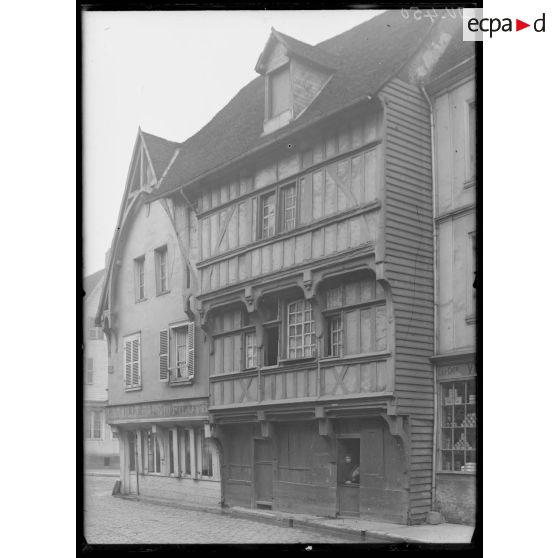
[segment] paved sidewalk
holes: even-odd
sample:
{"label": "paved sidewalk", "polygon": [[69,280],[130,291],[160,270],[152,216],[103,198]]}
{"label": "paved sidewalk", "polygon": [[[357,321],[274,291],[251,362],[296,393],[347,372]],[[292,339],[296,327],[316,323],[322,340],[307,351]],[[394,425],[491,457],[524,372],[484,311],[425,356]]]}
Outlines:
{"label": "paved sidewalk", "polygon": [[471,543],[475,527],[463,525],[445,523],[438,525],[420,525],[410,526],[357,518],[328,518],[302,514],[289,513],[271,510],[261,510],[239,507],[223,508],[216,506],[211,508],[161,499],[131,496],[123,498],[148,502],[152,504],[224,515],[288,527],[306,529],[325,534],[342,537],[348,540],[366,542],[388,541],[393,542],[445,544],[466,544]]}
{"label": "paved sidewalk", "polygon": [[302,514],[286,513],[274,511],[265,511],[234,507],[227,512],[242,517],[252,517],[256,519],[271,520],[272,516],[277,521],[285,522],[294,527],[303,527],[339,535],[345,535],[365,541],[372,541],[380,539],[398,542],[446,544],[461,543],[471,543],[475,527],[469,526],[445,523],[438,525],[420,525],[410,526],[357,518],[324,518]]}
{"label": "paved sidewalk", "polygon": [[90,476],[113,477],[118,478],[120,477],[120,473],[118,469],[85,469],[84,472],[85,475]]}

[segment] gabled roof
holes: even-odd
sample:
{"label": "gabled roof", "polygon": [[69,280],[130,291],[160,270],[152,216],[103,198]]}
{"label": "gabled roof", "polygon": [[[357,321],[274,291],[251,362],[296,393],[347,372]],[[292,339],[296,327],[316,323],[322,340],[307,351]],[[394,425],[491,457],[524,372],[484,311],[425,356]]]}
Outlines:
{"label": "gabled roof", "polygon": [[105,270],[102,269],[84,278],[83,283],[83,288],[85,292],[84,297],[88,297],[93,291],[102,278]]}
{"label": "gabled roof", "polygon": [[145,142],[146,147],[158,181],[162,176],[177,148],[179,148],[181,144],[176,142],[170,141],[155,135],[139,130]]}
{"label": "gabled roof", "polygon": [[259,58],[255,69],[259,73],[265,73],[264,68],[265,60],[270,49],[275,40],[281,42],[285,47],[290,56],[299,57],[325,68],[336,69],[339,65],[339,60],[337,56],[323,50],[318,46],[313,46],[282,33],[272,28],[271,34],[262,53]]}
{"label": "gabled roof", "polygon": [[[151,197],[158,197],[196,180],[203,175],[294,132],[304,126],[374,94],[392,77],[397,73],[422,43],[432,26],[429,20],[404,19],[398,10],[390,10],[337,36],[318,44],[319,50],[338,57],[340,63],[339,68],[317,98],[299,118],[275,132],[262,137],[264,110],[265,79],[262,75],[244,87],[208,124],[182,144],[180,151]],[[302,45],[309,46],[297,40],[297,49]]]}

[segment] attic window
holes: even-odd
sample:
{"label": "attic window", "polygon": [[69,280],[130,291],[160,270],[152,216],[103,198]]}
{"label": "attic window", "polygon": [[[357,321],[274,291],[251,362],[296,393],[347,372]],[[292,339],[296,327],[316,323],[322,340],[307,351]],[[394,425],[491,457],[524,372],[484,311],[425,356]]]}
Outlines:
{"label": "attic window", "polygon": [[289,63],[278,70],[268,75],[268,90],[269,94],[268,105],[269,109],[268,118],[273,118],[286,111],[290,108],[290,86],[290,72]]}

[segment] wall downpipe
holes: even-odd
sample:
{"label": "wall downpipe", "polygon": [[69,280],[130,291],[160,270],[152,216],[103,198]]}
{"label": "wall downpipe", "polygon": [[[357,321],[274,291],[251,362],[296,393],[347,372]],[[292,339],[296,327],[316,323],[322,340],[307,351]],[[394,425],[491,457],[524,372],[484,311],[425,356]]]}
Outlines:
{"label": "wall downpipe", "polygon": [[[436,158],[434,132],[434,123],[433,106],[429,96],[424,87],[425,86],[421,86],[421,91],[429,107],[430,117],[431,166],[432,186],[432,215],[433,237],[433,275],[434,291],[433,295],[434,301],[434,355],[437,355],[438,312],[437,261],[437,243],[436,210],[437,189],[436,172]],[[434,398],[433,405],[433,439],[432,462],[432,509],[434,509],[436,498],[436,473],[437,465],[436,460],[437,446],[436,442],[437,438],[438,408],[437,373],[437,365],[433,362],[433,388]]]}

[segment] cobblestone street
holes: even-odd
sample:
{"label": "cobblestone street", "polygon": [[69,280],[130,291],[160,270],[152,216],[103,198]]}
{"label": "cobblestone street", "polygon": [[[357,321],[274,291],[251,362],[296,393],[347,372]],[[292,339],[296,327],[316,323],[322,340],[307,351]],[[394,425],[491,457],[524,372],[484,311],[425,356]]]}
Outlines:
{"label": "cobblestone street", "polygon": [[347,543],[347,540],[318,533],[210,513],[173,508],[112,497],[111,492],[116,478],[85,476],[85,517],[84,531],[87,542],[94,544],[162,544],[168,543],[225,544],[292,543],[315,544]]}

